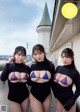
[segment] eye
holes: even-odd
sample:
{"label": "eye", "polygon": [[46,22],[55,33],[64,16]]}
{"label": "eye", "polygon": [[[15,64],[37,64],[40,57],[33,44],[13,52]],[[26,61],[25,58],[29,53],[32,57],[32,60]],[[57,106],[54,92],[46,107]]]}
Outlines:
{"label": "eye", "polygon": [[34,53],[34,55],[37,55],[37,53]]}
{"label": "eye", "polygon": [[63,58],[66,56],[61,56]]}
{"label": "eye", "polygon": [[40,51],[39,54],[42,54]]}
{"label": "eye", "polygon": [[20,54],[17,55],[20,56]]}

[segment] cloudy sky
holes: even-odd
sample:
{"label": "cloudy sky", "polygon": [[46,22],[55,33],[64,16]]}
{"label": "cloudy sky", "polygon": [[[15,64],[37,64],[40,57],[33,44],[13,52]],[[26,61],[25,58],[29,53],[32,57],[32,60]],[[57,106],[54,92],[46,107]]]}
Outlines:
{"label": "cloudy sky", "polygon": [[28,48],[27,50],[28,54],[31,54],[31,50],[33,46],[37,43],[38,36],[36,31],[36,27],[37,27],[41,19],[43,12],[46,1],[47,2],[49,13],[51,20],[52,20],[53,11],[54,7],[54,0],[0,0],[0,55],[7,54],[12,55],[16,46],[22,45],[23,46],[26,48],[27,48],[27,42],[28,44]]}

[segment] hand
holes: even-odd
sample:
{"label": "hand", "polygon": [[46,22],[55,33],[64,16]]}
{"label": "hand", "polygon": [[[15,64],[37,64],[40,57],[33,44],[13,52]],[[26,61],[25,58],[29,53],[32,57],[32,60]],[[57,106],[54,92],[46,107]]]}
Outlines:
{"label": "hand", "polygon": [[7,63],[13,63],[14,59],[14,57],[13,57],[9,58],[9,59]]}
{"label": "hand", "polygon": [[65,110],[69,111],[71,108],[75,103],[74,101],[70,99],[64,106]]}

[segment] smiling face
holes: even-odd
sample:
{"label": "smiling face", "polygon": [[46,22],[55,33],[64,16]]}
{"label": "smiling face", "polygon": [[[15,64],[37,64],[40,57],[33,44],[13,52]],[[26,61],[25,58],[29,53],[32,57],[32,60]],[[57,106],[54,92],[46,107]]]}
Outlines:
{"label": "smiling face", "polygon": [[37,51],[36,49],[33,54],[33,58],[37,61],[39,62],[44,61],[44,58],[45,54],[44,53],[39,51],[40,50]]}

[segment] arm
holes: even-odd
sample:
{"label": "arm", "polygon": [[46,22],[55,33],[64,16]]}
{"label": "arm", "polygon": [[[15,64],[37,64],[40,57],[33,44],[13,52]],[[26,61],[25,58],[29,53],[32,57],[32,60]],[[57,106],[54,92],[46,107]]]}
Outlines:
{"label": "arm", "polygon": [[4,68],[4,69],[1,74],[1,81],[3,81],[3,82],[7,80],[8,78],[9,70],[8,66],[9,68],[9,63],[7,63]]}
{"label": "arm", "polygon": [[76,87],[75,93],[74,94],[70,100],[64,105],[64,107],[67,111],[71,109],[70,108],[75,104],[75,102],[80,94],[80,76],[78,72],[76,71],[75,77],[74,77],[73,81]]}
{"label": "arm", "polygon": [[78,71],[77,71],[74,78],[74,83],[76,87],[76,88],[75,92],[73,96],[73,100],[76,101],[80,94],[80,75]]}
{"label": "arm", "polygon": [[53,79],[55,72],[55,67],[52,63],[51,66],[51,80],[53,83]]}
{"label": "arm", "polygon": [[31,68],[29,66],[28,69],[29,78],[27,82],[28,86],[32,85],[31,84],[30,76],[31,70]]}
{"label": "arm", "polygon": [[55,89],[54,84],[54,80],[53,82],[55,73],[56,72],[55,69],[54,65],[52,65],[51,70],[51,77],[50,84],[51,82],[50,86],[51,84],[51,88],[53,92],[54,95],[54,87]]}

